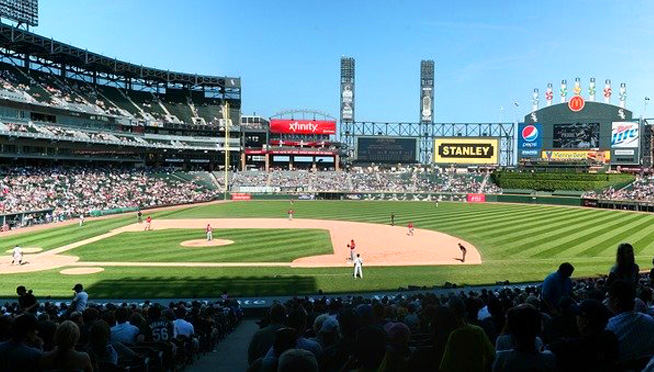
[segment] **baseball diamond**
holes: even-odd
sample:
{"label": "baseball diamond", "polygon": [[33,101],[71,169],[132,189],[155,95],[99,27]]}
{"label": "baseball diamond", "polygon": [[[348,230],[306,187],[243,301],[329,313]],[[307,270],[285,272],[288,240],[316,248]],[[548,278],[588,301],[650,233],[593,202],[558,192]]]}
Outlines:
{"label": "baseball diamond", "polygon": [[[300,201],[293,204],[296,217],[292,222],[284,218],[289,201],[251,201],[245,202],[212,203],[151,213],[153,231],[145,231],[129,217],[90,219],[84,228],[68,225],[45,228],[39,227],[9,235],[2,240],[7,249],[16,244],[42,248],[43,252],[25,253],[30,264],[11,267],[8,254],[0,263],[1,295],[8,296],[19,282],[53,296],[65,296],[68,276],[59,272],[72,268],[100,268],[104,271],[78,275],[98,297],[158,297],[211,296],[216,286],[228,288],[234,295],[308,294],[322,291],[328,293],[396,289],[400,287],[441,285],[447,281],[459,284],[486,284],[498,281],[522,282],[539,280],[558,262],[567,260],[574,263],[579,275],[594,276],[602,273],[602,268],[613,261],[615,245],[628,237],[634,246],[640,263],[645,264],[654,252],[654,233],[644,228],[653,222],[654,216],[641,213],[540,205],[441,203],[439,207],[427,202],[335,201]],[[352,281],[347,242],[356,239],[358,251],[364,258],[365,280]],[[207,222],[212,224],[216,239],[231,240],[233,244],[211,247],[184,247],[183,242],[202,238]],[[462,243],[468,251],[465,263],[461,264],[458,243]],[[407,236],[405,226],[411,220],[416,227],[415,236]],[[390,214],[395,215],[395,226],[390,226]],[[157,281],[156,288],[145,285]]]}

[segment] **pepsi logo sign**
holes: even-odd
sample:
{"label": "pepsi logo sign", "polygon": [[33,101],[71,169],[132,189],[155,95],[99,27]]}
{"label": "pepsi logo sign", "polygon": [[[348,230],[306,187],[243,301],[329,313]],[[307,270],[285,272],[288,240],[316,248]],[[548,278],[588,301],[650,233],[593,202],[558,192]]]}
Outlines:
{"label": "pepsi logo sign", "polygon": [[539,132],[537,128],[533,125],[528,125],[523,128],[523,129],[521,134],[524,141],[527,142],[533,142],[537,140],[539,135]]}

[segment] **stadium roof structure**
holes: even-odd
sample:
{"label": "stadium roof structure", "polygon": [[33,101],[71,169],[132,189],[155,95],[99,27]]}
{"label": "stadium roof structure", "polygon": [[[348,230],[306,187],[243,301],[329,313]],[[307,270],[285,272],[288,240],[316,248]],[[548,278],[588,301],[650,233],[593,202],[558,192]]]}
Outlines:
{"label": "stadium roof structure", "polygon": [[142,79],[155,82],[196,86],[214,87],[229,90],[240,90],[240,77],[224,77],[184,73],[145,67],[95,53],[26,31],[4,23],[0,22],[0,47],[9,50],[22,54],[45,59],[53,62],[128,78]]}

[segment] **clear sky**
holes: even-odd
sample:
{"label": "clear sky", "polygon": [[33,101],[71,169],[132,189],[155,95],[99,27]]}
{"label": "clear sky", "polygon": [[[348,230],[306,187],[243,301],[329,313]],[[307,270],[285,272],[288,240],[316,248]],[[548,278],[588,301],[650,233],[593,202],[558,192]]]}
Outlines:
{"label": "clear sky", "polygon": [[[298,0],[294,1],[208,0],[40,0],[40,25],[34,32],[109,56],[152,67],[195,73],[242,77],[243,113],[269,116],[285,109],[301,108],[322,110],[338,118],[340,56],[350,56],[356,58],[356,117],[358,121],[417,121],[419,116],[419,68],[421,59],[435,59],[435,122],[483,122],[510,121],[529,112],[532,90],[539,87],[543,105],[546,84],[552,81],[556,93],[562,79],[567,79],[570,92],[575,76],[582,79],[583,95],[587,96],[588,78],[595,77],[598,83],[598,98],[606,78],[612,79],[616,104],[619,82],[627,83],[628,95],[627,106],[637,118],[643,112],[645,95],[654,99],[654,0],[537,1],[345,0]],[[647,117],[654,117],[654,105],[649,105]]]}

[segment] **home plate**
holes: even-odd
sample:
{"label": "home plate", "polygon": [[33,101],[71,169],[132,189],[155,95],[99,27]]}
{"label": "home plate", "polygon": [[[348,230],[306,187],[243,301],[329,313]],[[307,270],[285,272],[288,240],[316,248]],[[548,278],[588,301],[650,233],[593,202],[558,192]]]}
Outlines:
{"label": "home plate", "polygon": [[208,247],[223,246],[230,245],[234,243],[234,241],[225,239],[216,239],[209,241],[205,239],[197,239],[195,240],[189,240],[181,242],[180,245],[187,247],[193,247],[191,248],[202,247]]}

